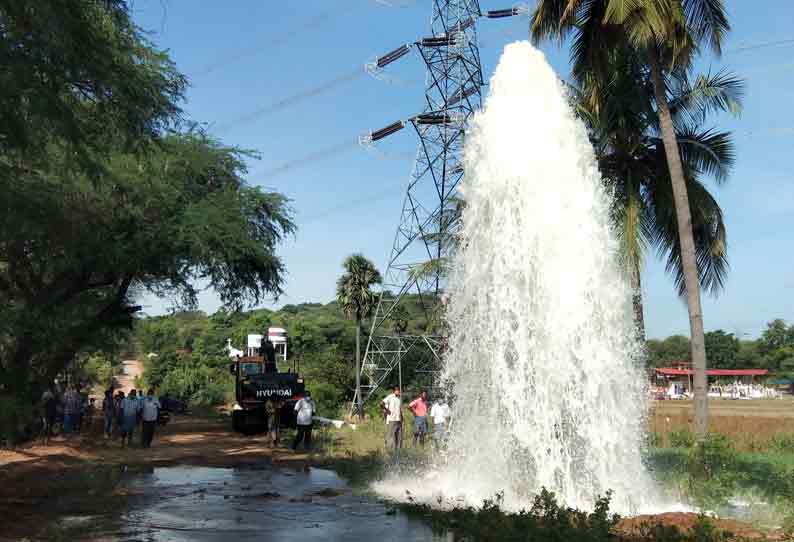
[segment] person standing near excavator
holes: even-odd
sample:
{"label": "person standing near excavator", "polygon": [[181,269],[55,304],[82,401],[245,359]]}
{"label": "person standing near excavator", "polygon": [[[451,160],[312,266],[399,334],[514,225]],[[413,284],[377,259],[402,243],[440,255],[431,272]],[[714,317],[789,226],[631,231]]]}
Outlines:
{"label": "person standing near excavator", "polygon": [[262,343],[260,350],[261,354],[264,359],[266,373],[273,373],[277,372],[276,355],[275,348],[266,331]]}

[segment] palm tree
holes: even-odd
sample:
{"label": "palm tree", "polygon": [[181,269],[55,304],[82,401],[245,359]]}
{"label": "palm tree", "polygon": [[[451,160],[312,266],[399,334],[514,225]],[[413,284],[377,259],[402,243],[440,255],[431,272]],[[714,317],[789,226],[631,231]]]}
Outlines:
{"label": "palm tree", "polygon": [[708,416],[705,345],[696,251],[687,183],[665,85],[666,75],[686,71],[701,45],[710,46],[715,54],[720,54],[722,38],[730,28],[722,0],[539,0],[531,24],[533,39],[539,40],[549,37],[563,38],[573,33],[572,58],[574,75],[578,81],[592,79],[594,90],[608,80],[610,54],[619,49],[628,49],[642,58],[651,75],[658,119],[675,204],[677,233],[690,323],[692,364],[695,372],[695,432],[701,435],[707,432]]}
{"label": "palm tree", "polygon": [[377,301],[377,294],[370,289],[374,284],[382,283],[381,276],[373,263],[361,254],[352,254],[343,261],[344,274],[338,279],[336,298],[338,304],[346,316],[355,320],[356,333],[356,409],[359,416],[361,415],[362,402],[360,377],[361,369],[360,337],[362,320],[371,316]]}
{"label": "palm tree", "polygon": [[[667,260],[667,271],[673,274],[679,294],[685,295],[684,277],[671,184],[657,117],[653,107],[654,93],[648,72],[630,51],[617,51],[611,63],[615,71],[606,84],[599,84],[597,96],[586,79],[582,88],[570,87],[575,105],[588,126],[604,182],[614,196],[613,218],[620,237],[625,268],[631,278],[635,294],[634,305],[638,336],[644,341],[644,327],[640,273],[645,255],[650,248]],[[743,82],[728,72],[722,71],[715,74],[701,75],[692,82],[686,72],[679,72],[665,83],[685,173],[691,211],[700,285],[713,296],[722,289],[728,268],[725,226],[721,209],[702,181],[705,175],[713,176],[719,185],[726,180],[734,161],[733,143],[729,134],[702,127],[710,111],[739,111]]]}

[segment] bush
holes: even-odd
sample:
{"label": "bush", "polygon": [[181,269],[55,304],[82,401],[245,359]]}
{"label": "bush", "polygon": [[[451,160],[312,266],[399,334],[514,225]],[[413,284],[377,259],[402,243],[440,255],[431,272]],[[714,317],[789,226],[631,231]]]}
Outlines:
{"label": "bush", "polygon": [[324,416],[333,417],[338,411],[342,405],[344,396],[344,391],[326,382],[318,382],[312,384],[307,388],[311,393],[319,412]]}
{"label": "bush", "polygon": [[446,511],[435,509],[426,505],[411,505],[406,508],[411,513],[417,513],[430,520],[432,527],[439,532],[454,532],[461,541],[506,542],[536,540],[546,542],[566,542],[574,540],[584,542],[604,542],[613,540],[612,530],[617,524],[619,516],[609,514],[610,495],[598,499],[593,512],[588,513],[561,505],[557,502],[554,494],[544,489],[534,499],[532,507],[527,511],[511,513],[502,510],[502,496],[498,495],[492,500],[484,501],[482,508],[460,507]]}
{"label": "bush", "polygon": [[656,432],[649,432],[646,436],[646,445],[651,448],[659,448],[662,444],[662,439],[660,434]]}
{"label": "bush", "polygon": [[167,394],[177,397],[195,406],[213,406],[225,403],[230,399],[234,389],[234,383],[233,378],[228,372],[225,359],[198,355],[183,355],[179,356],[167,355],[156,361],[157,370],[150,376],[148,363],[144,375],[147,385],[158,387],[160,395]]}
{"label": "bush", "polygon": [[724,505],[735,492],[740,478],[738,466],[738,454],[730,438],[725,435],[710,433],[702,439],[697,441],[690,450],[687,459],[687,466],[690,496],[697,505],[701,507]]}
{"label": "bush", "polygon": [[26,403],[17,397],[9,396],[0,396],[0,445],[4,444],[14,444],[32,436],[27,434],[34,419],[35,415],[32,405]]}
{"label": "bush", "polygon": [[766,448],[771,451],[781,453],[794,453],[794,434],[788,433],[776,433],[767,443]]}
{"label": "bush", "polygon": [[671,431],[669,435],[669,442],[671,447],[678,448],[691,448],[695,442],[695,436],[688,428],[684,427]]}

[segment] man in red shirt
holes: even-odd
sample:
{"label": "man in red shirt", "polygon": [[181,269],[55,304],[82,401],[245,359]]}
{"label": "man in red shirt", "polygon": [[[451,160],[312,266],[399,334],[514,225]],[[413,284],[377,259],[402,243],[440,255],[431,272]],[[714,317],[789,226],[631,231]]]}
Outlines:
{"label": "man in red shirt", "polygon": [[413,445],[416,446],[417,441],[424,447],[425,436],[427,432],[427,413],[428,409],[427,398],[427,392],[423,390],[417,398],[409,404],[409,408],[415,417],[414,420],[414,426]]}

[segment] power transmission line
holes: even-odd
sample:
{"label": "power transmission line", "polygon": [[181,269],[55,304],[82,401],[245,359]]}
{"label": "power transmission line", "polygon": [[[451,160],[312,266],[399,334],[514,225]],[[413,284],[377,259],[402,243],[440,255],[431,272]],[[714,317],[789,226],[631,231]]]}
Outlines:
{"label": "power transmission line", "polygon": [[338,75],[314,87],[296,93],[248,113],[243,114],[228,122],[219,126],[216,131],[220,132],[224,131],[233,126],[247,123],[297,104],[306,99],[318,96],[336,87],[365,75],[363,68],[357,68],[355,70]]}
{"label": "power transmission line", "polygon": [[336,144],[319,149],[306,154],[300,157],[292,159],[264,172],[263,177],[267,179],[277,176],[291,170],[309,165],[315,162],[348,152],[359,146],[357,140],[348,139],[336,143]]}
{"label": "power transmission line", "polygon": [[748,43],[726,50],[725,53],[734,53],[747,51],[765,48],[782,46],[794,44],[794,38],[755,43]]}
{"label": "power transmission line", "polygon": [[[351,71],[341,73],[311,88],[300,91],[255,110],[243,114],[225,123],[219,125],[214,131],[223,132],[234,126],[251,122],[295,105],[305,100],[319,96],[337,87],[360,78],[367,72],[362,68],[356,68]],[[415,80],[400,79],[391,75],[380,75],[378,79],[388,83],[406,86],[418,84],[422,82]],[[508,29],[489,33],[491,38],[509,37],[519,29]],[[485,45],[480,39],[480,47]]]}
{"label": "power transmission line", "polygon": [[346,1],[341,6],[335,3],[333,8],[322,12],[312,17],[307,18],[302,25],[285,30],[274,38],[251,45],[233,54],[227,54],[206,65],[196,73],[199,75],[205,75],[230,65],[240,60],[254,56],[264,51],[268,51],[287,42],[309,30],[319,26],[327,21],[342,15],[357,6],[355,1]]}
{"label": "power transmission line", "polygon": [[[196,75],[205,75],[226,67],[235,63],[242,59],[249,58],[265,51],[269,51],[312,29],[320,26],[324,23],[353,10],[358,2],[351,0],[346,0],[341,7],[337,4],[332,8],[307,19],[302,25],[283,31],[274,38],[253,44],[234,53],[230,53],[218,58],[197,71]],[[399,3],[385,0],[369,0],[369,2],[383,6],[401,8],[411,7],[417,0]]]}

